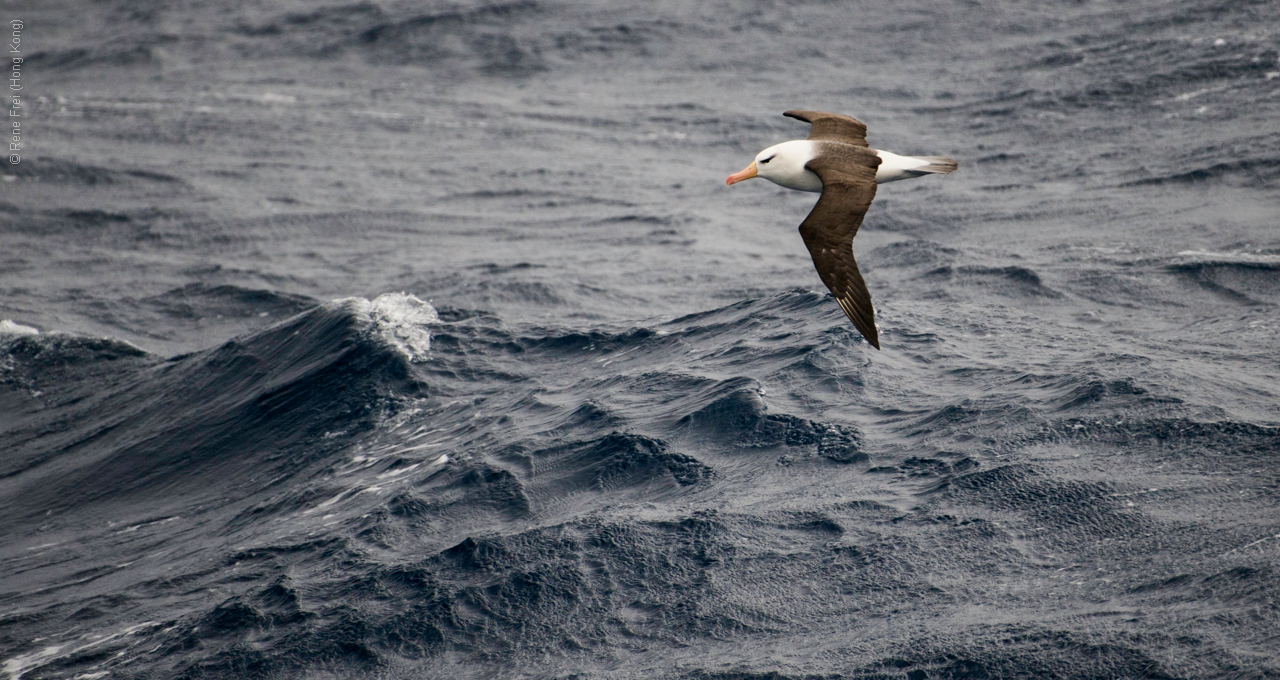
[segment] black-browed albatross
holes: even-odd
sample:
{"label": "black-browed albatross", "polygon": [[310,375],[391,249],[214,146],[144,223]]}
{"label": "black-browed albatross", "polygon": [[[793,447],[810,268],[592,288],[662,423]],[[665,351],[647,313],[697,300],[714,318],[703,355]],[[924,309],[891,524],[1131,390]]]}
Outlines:
{"label": "black-browed albatross", "polygon": [[812,124],[808,139],[781,143],[761,151],[747,168],[728,177],[725,184],[730,185],[754,177],[761,177],[790,189],[822,193],[815,206],[799,228],[820,277],[851,321],[873,347],[880,348],[870,295],[854,257],[853,239],[875,195],[877,184],[933,174],[948,174],[957,168],[957,162],[947,157],[911,157],[869,148],[866,138],[867,125],[849,116],[822,112],[792,110],[783,115]]}

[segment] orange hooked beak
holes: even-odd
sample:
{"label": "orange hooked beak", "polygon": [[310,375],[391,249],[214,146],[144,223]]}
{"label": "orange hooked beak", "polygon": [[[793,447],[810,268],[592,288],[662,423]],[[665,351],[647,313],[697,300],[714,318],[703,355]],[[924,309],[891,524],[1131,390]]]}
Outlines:
{"label": "orange hooked beak", "polygon": [[726,180],[726,185],[731,185],[757,176],[757,167],[754,161],[752,163],[740,172],[730,175]]}

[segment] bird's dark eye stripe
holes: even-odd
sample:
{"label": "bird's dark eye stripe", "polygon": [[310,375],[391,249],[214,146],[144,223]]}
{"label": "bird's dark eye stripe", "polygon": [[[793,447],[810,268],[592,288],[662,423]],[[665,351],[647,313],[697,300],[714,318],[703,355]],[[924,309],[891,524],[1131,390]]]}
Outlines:
{"label": "bird's dark eye stripe", "polygon": [[760,161],[760,163],[767,163],[771,160],[776,156],[776,154]]}

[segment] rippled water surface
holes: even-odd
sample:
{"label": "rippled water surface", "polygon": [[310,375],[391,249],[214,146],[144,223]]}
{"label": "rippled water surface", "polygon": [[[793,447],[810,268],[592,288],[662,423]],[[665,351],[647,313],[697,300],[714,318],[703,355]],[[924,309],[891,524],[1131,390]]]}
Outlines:
{"label": "rippled water surface", "polygon": [[[22,19],[24,154],[0,165],[0,641],[0,663],[11,678],[909,678],[1265,678],[1280,675],[1280,475],[1280,51],[1280,4],[1215,0],[1111,2],[306,3],[113,1],[6,4],[5,20]],[[882,186],[854,245],[877,308],[883,351],[869,348],[822,286],[796,229],[815,199],[762,181],[723,185],[763,147],[808,133],[780,112],[792,108],[841,111],[867,122],[872,147],[957,158],[957,173]]]}

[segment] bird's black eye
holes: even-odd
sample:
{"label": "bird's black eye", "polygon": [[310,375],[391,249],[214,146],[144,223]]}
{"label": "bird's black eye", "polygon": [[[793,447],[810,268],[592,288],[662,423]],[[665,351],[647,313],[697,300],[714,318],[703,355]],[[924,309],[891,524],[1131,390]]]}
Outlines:
{"label": "bird's black eye", "polygon": [[763,164],[767,163],[775,157],[776,156],[771,156],[769,157],[764,159],[759,162]]}

